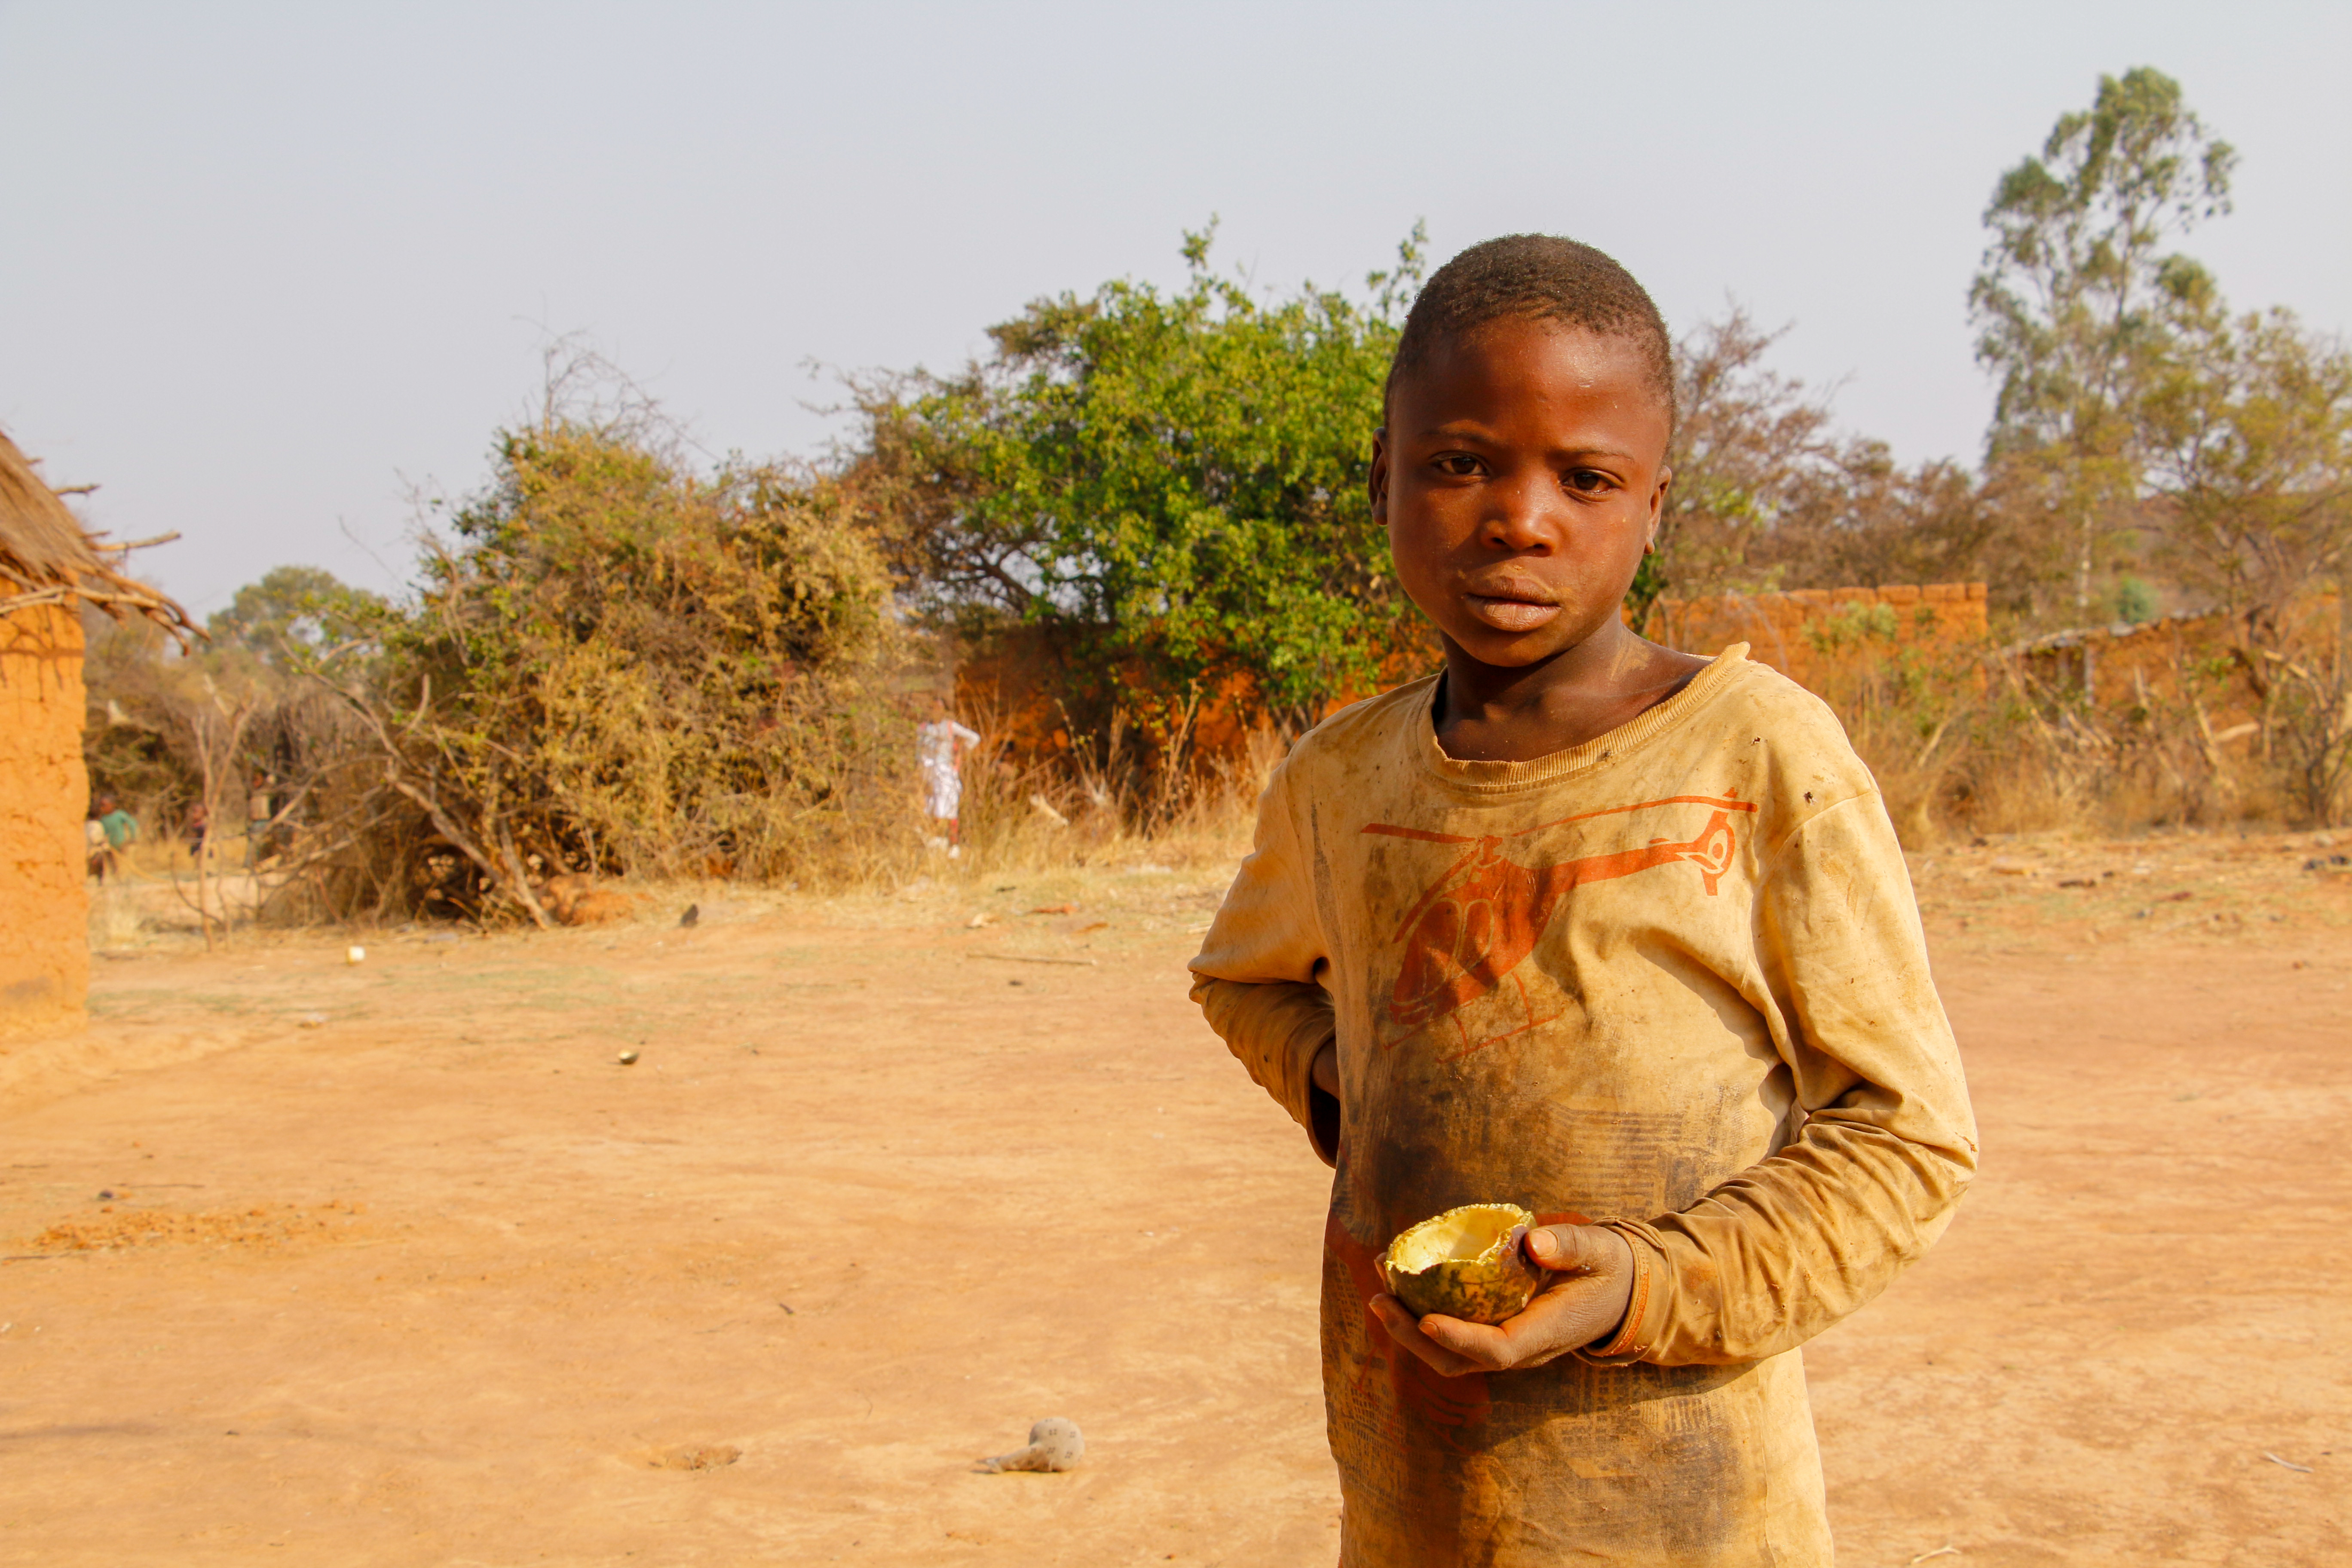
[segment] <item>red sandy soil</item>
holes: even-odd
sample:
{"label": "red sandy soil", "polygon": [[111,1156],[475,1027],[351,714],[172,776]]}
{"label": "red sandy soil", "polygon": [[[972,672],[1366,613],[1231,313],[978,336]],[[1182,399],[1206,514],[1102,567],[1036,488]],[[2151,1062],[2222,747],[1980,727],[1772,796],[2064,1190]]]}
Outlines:
{"label": "red sandy soil", "polygon": [[[731,901],[691,931],[672,924],[683,890],[617,930],[436,941],[373,936],[362,964],[320,935],[249,942],[212,958],[164,942],[101,963],[91,1030],[0,1057],[0,1564],[1328,1563],[1335,1556],[1337,1489],[1322,1436],[1313,1301],[1326,1174],[1185,1003],[1183,966],[1223,878],[1212,872],[1024,880],[856,903]],[[1987,1169],[1945,1243],[1887,1296],[1807,1351],[1843,1563],[2338,1563],[2352,1560],[2352,1386],[2346,1224],[2352,1219],[2352,880],[2303,868],[2308,838],[1989,847],[1929,858],[1920,882],[1981,1114]],[[975,1473],[1050,1414],[1085,1428],[1087,1462],[1066,1475]]]}

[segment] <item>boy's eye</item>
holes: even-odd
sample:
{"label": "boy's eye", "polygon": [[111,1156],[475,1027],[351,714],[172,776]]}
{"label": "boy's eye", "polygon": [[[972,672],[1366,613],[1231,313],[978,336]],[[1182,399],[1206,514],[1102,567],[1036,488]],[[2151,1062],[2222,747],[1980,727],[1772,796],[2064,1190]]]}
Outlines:
{"label": "boy's eye", "polygon": [[1437,470],[1451,477],[1469,477],[1479,471],[1481,465],[1476,457],[1465,453],[1449,453],[1437,458],[1433,464]]}
{"label": "boy's eye", "polygon": [[1566,483],[1570,489],[1586,493],[1595,493],[1612,487],[1614,481],[1607,474],[1590,469],[1574,469],[1566,474]]}

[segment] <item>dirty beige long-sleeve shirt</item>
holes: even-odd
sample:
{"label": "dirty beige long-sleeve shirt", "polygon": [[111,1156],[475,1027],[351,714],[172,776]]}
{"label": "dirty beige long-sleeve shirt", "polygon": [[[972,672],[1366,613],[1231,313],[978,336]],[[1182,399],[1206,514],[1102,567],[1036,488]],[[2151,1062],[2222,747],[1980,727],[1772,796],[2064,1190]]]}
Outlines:
{"label": "dirty beige long-sleeve shirt", "polygon": [[[1829,1564],[1822,1486],[1798,1346],[1877,1294],[1940,1234],[1975,1166],[1976,1136],[1956,1047],[1932,982],[1906,869],[1874,784],[1822,703],[1734,647],[1666,701],[1591,743],[1525,763],[1464,763],[1444,756],[1432,723],[1433,678],[1345,710],[1300,742],[1262,797],[1256,839],[1194,963],[1194,999],[1253,1077],[1299,1121],[1335,1173],[1326,1240],[1321,1321],[1329,1437],[1342,1479],[1346,1568],[1517,1568],[1537,1563]],[[1444,1379],[1393,1343],[1368,1311],[1378,1257],[1396,1232],[1454,1205],[1496,1201],[1610,1225],[1632,1243],[1637,1268],[1628,1316],[1613,1340],[1536,1368]],[[1310,1088],[1314,1057],[1337,1039],[1339,1108]]]}

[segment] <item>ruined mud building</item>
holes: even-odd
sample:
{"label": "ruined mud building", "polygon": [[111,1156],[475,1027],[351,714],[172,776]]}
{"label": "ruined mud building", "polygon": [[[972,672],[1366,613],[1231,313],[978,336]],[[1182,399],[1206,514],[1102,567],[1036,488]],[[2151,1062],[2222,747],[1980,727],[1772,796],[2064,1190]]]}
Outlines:
{"label": "ruined mud building", "polygon": [[82,743],[84,711],[82,608],[90,605],[117,616],[143,615],[182,636],[190,628],[186,614],[170,599],[118,571],[12,441],[0,434],[0,1037],[72,1026],[81,1022],[89,969],[84,827],[89,804]]}

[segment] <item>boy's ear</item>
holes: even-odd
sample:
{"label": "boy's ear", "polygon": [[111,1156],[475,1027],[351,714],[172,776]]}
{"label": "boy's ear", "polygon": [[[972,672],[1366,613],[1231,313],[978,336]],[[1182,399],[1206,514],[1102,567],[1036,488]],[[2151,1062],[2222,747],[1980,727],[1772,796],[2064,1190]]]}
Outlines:
{"label": "boy's ear", "polygon": [[1663,508],[1674,476],[1671,468],[1661,467],[1650,500],[1648,527],[1644,548],[1644,554],[1654,552],[1663,515]]}
{"label": "boy's ear", "polygon": [[1368,477],[1368,497],[1373,520],[1381,526],[1386,526],[1386,506],[1389,480],[1389,458],[1385,437],[1385,426],[1375,428],[1373,435],[1373,451]]}

